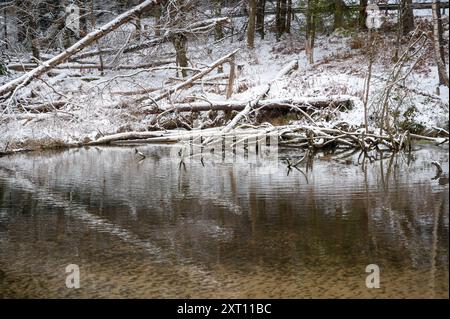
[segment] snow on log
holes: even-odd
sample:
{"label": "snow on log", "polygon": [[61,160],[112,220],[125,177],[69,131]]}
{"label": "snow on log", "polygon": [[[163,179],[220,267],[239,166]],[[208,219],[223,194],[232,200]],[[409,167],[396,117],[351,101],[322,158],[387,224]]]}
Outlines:
{"label": "snow on log", "polygon": [[[54,69],[74,69],[78,70],[89,69],[98,69],[102,68],[105,69],[128,70],[132,70],[142,68],[148,68],[158,66],[167,65],[165,64],[175,63],[175,59],[163,59],[159,60],[155,60],[148,63],[145,63],[133,65],[106,65],[102,66],[98,64],[91,64],[69,63],[65,63],[54,67]],[[38,67],[38,64],[32,63],[28,63],[24,64],[11,64],[7,65],[7,69],[21,72],[33,70],[34,68]]]}
{"label": "snow on log", "polygon": [[102,137],[98,139],[95,141],[90,142],[86,145],[93,145],[108,144],[114,141],[124,140],[137,139],[145,139],[155,137],[160,137],[164,135],[164,131],[146,131],[142,132],[129,132],[119,133]]}
{"label": "snow on log", "polygon": [[[349,96],[334,96],[330,97],[310,97],[290,99],[268,99],[259,101],[258,106],[267,109],[290,109],[294,106],[306,108],[310,107],[317,108],[323,108],[331,106],[338,106],[340,105],[347,108],[351,107],[353,97]],[[248,101],[226,100],[224,101],[219,101],[199,102],[174,104],[173,112],[197,112],[214,110],[212,111],[241,111],[248,105]],[[155,109],[148,112],[151,114],[155,114],[160,112],[160,110]]]}

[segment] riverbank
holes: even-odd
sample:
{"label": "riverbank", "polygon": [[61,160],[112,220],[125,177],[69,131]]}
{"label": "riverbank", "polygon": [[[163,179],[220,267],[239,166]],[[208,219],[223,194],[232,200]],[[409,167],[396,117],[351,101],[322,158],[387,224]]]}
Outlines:
{"label": "riverbank", "polygon": [[[0,118],[0,150],[3,154],[18,151],[86,145],[104,137],[120,133],[177,130],[186,131],[225,126],[239,110],[214,108],[198,111],[166,111],[175,105],[193,109],[201,103],[213,106],[233,102],[244,106],[250,101],[254,101],[270,82],[270,87],[263,99],[279,101],[303,101],[299,104],[283,103],[301,107],[300,111],[290,106],[282,108],[281,102],[274,110],[261,109],[256,113],[242,119],[241,124],[259,125],[269,123],[276,126],[291,125],[314,125],[327,130],[343,124],[355,131],[364,127],[364,92],[368,69],[368,53],[370,48],[366,33],[351,33],[338,30],[329,36],[317,38],[314,64],[307,63],[303,40],[296,34],[287,35],[274,45],[270,35],[264,40],[258,40],[253,51],[247,48],[244,41],[239,41],[237,35],[212,45],[210,38],[200,38],[190,42],[188,52],[192,68],[188,76],[193,76],[208,65],[235,50],[235,77],[230,99],[226,99],[229,82],[230,65],[226,64],[187,86],[170,94],[170,99],[161,100],[157,105],[136,103],[136,99],[148,98],[151,102],[153,92],[164,93],[183,81],[172,68],[164,66],[131,70],[108,69],[103,73],[94,69],[59,69],[21,90],[16,97],[18,105],[4,109]],[[368,130],[373,134],[379,130],[377,114],[383,101],[388,102],[393,124],[391,135],[400,135],[406,132],[431,137],[448,137],[449,115],[448,88],[435,86],[438,80],[431,49],[426,43],[414,59],[405,63],[405,68],[412,68],[405,78],[389,85],[388,78],[393,66],[392,58],[395,48],[395,34],[383,33],[373,49],[375,53],[368,103],[369,117]],[[153,60],[171,59],[171,44],[161,44],[153,54]],[[131,53],[119,65],[137,65],[145,62],[148,58],[145,54]],[[297,68],[275,80],[277,74],[290,61],[297,61]],[[325,107],[310,105],[316,100],[329,102]],[[333,99],[344,99],[348,102],[333,103]],[[87,62],[94,63],[97,58],[89,58]],[[11,76],[18,76],[20,72],[13,71]],[[37,96],[41,103],[33,104]],[[408,48],[408,43],[403,43],[403,49]],[[382,95],[388,93],[387,101]],[[6,83],[7,77],[0,80]],[[392,86],[387,93],[386,88]]]}

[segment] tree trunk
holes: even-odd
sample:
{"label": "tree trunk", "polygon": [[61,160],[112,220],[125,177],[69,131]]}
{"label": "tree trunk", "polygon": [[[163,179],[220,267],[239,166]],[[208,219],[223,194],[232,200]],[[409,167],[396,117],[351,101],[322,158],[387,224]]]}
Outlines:
{"label": "tree trunk", "polygon": [[29,23],[29,28],[31,29],[29,35],[31,45],[31,49],[33,57],[38,60],[40,59],[40,55],[38,39],[36,36],[36,31],[37,33],[38,26],[34,17],[31,17]]}
{"label": "tree trunk", "polygon": [[254,48],[255,29],[256,17],[256,12],[257,0],[249,0],[249,16],[247,34],[247,44],[249,48]]}
{"label": "tree trunk", "polygon": [[15,90],[19,87],[23,87],[29,84],[34,79],[44,74],[59,64],[63,62],[84,48],[96,42],[96,41],[117,28],[133,19],[137,15],[157,5],[162,0],[146,0],[139,5],[128,11],[120,15],[116,18],[98,29],[90,33],[66,50],[41,65],[33,70],[1,86],[0,87],[0,97]]}
{"label": "tree trunk", "polygon": [[277,41],[279,40],[286,29],[286,12],[287,14],[286,0],[277,0],[276,9],[276,27]]}
{"label": "tree trunk", "polygon": [[343,0],[334,0],[334,30],[338,29],[343,27],[343,15],[344,3],[341,1]]}
{"label": "tree trunk", "polygon": [[288,0],[287,2],[287,6],[286,23],[285,32],[288,33],[292,32],[291,31],[291,22],[293,18],[292,4],[292,0]]}
{"label": "tree trunk", "polygon": [[287,1],[285,0],[281,0],[280,9],[280,30],[281,34],[285,33],[286,29],[286,23],[287,5]]}
{"label": "tree trunk", "polygon": [[161,35],[161,23],[162,9],[162,5],[159,5],[155,12],[155,35],[156,37],[160,37]]}
{"label": "tree trunk", "polygon": [[405,35],[414,30],[414,17],[412,5],[412,0],[401,0],[401,16],[402,34]]}
{"label": "tree trunk", "polygon": [[15,7],[17,23],[17,40],[19,43],[23,43],[26,41],[27,37],[27,29],[28,17],[24,10],[25,6],[25,1],[23,1],[19,0],[18,2],[17,0]]}
{"label": "tree trunk", "polygon": [[433,0],[432,6],[433,38],[435,58],[437,64],[439,76],[439,85],[444,85],[449,86],[449,80],[445,64],[444,52],[443,45],[442,24],[440,10],[440,5],[439,1]]}
{"label": "tree trunk", "polygon": [[314,52],[315,30],[315,4],[314,0],[308,0],[307,2],[306,25],[306,35],[305,50],[308,60],[309,63],[312,64],[314,63]]}
{"label": "tree trunk", "polygon": [[179,34],[175,34],[172,38],[172,43],[175,49],[176,53],[176,59],[177,65],[181,67],[181,71],[182,77],[186,77],[187,75],[187,70],[184,68],[188,67],[187,48],[187,37],[182,33],[177,33]]}
{"label": "tree trunk", "polygon": [[[221,40],[224,36],[221,24],[216,24],[215,29],[215,39],[216,41]],[[221,1],[219,0],[215,0],[214,7],[215,15],[218,19],[221,15]]]}
{"label": "tree trunk", "polygon": [[6,75],[7,73],[6,67],[5,66],[2,60],[0,60],[0,76],[2,75]]}
{"label": "tree trunk", "polygon": [[7,49],[9,48],[8,33],[8,25],[7,12],[7,8],[4,8],[3,11],[4,24],[3,27],[3,33],[5,41],[5,48]]}
{"label": "tree trunk", "polygon": [[366,30],[367,28],[366,24],[367,14],[366,9],[368,2],[367,0],[360,0],[359,5],[359,20],[358,22],[360,31],[361,30]]}
{"label": "tree trunk", "polygon": [[80,10],[80,20],[79,18],[80,26],[80,36],[83,37],[88,33],[87,18],[87,13],[88,11],[86,7],[86,1],[78,0],[76,2]]}
{"label": "tree trunk", "polygon": [[[347,107],[352,103],[350,97],[346,96],[341,97],[304,97],[292,99],[263,99],[258,102],[258,107],[266,109],[292,109],[295,113],[295,109],[292,108],[293,105],[305,109],[312,107],[319,108],[325,108],[331,105],[334,107],[340,106]],[[249,101],[241,101],[227,100],[229,101],[200,102],[184,103],[174,104],[174,111],[179,112],[201,112],[213,110],[214,111],[243,111],[247,106]],[[161,110],[154,109],[149,111],[150,114],[157,114],[161,112]]]}
{"label": "tree trunk", "polygon": [[264,27],[265,19],[265,4],[266,0],[258,0],[257,3],[257,8],[256,25],[257,25],[256,29],[257,31],[260,35],[261,39],[264,39],[265,33]]}

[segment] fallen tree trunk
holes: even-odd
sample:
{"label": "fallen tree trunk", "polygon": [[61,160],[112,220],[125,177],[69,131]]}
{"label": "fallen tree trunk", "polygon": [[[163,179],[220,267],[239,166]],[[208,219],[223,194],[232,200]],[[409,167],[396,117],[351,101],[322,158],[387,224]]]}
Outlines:
{"label": "fallen tree trunk", "polygon": [[54,112],[50,113],[31,113],[9,114],[4,114],[0,119],[0,121],[17,120],[25,120],[29,121],[31,120],[38,121],[50,119],[54,119],[58,118],[67,120],[70,119],[74,118],[74,115],[68,113],[62,112]]}
{"label": "fallen tree trunk", "polygon": [[[88,69],[98,69],[102,68],[105,70],[110,69],[123,70],[121,69],[128,70],[132,70],[142,68],[147,68],[165,65],[176,62],[172,59],[167,59],[165,60],[158,60],[147,63],[140,64],[134,65],[123,65],[113,66],[109,65],[89,64],[70,63],[59,65],[54,67],[54,69],[75,69],[79,70]],[[24,64],[11,64],[6,67],[11,70],[22,72],[33,70],[34,68],[38,67],[38,64],[32,63],[28,63]]]}
{"label": "fallen tree trunk", "polygon": [[146,131],[142,132],[131,132],[119,133],[102,137],[94,141],[87,143],[87,145],[93,145],[108,144],[114,141],[124,140],[139,139],[146,139],[154,137],[158,137],[163,136],[165,132],[163,131]]}
{"label": "fallen tree trunk", "polygon": [[29,72],[5,84],[0,87],[0,96],[3,96],[29,84],[34,79],[44,74],[50,70],[68,59],[75,54],[117,28],[123,24],[128,22],[145,11],[154,7],[159,4],[162,0],[146,0],[132,9],[122,14],[100,28],[88,34],[83,38],[60,54],[47,61],[43,62],[43,64]]}
{"label": "fallen tree trunk", "polygon": [[[308,98],[284,99],[268,99],[259,101],[258,106],[265,109],[291,109],[293,105],[299,107],[307,108],[311,107],[318,108],[323,108],[331,106],[340,106],[351,109],[352,97],[344,96],[336,96],[338,97]],[[173,110],[175,112],[190,112],[215,111],[242,111],[249,103],[245,101],[240,101],[227,100],[223,101],[199,102],[177,104],[174,105]],[[152,114],[156,114],[161,111],[157,109],[153,109],[148,113]]]}
{"label": "fallen tree trunk", "polygon": [[[173,130],[149,132],[138,132],[122,133],[104,137],[96,141],[88,143],[88,145],[114,143],[112,144],[159,143],[175,143],[185,141],[199,145],[198,142],[202,140],[212,140],[216,138],[233,137],[237,137],[236,143],[243,140],[251,138],[257,138],[263,141],[266,136],[277,136],[280,145],[292,145],[299,147],[318,149],[341,146],[364,150],[366,152],[383,149],[387,150],[396,151],[409,148],[410,140],[428,140],[438,144],[448,143],[448,138],[436,138],[410,134],[406,132],[393,135],[382,135],[371,132],[367,133],[364,129],[358,129],[354,131],[345,131],[340,129],[325,127],[317,125],[295,125],[250,127],[244,125],[230,130],[226,133],[223,133],[225,127],[219,127],[202,130],[197,129],[189,131]],[[207,148],[204,153],[208,153]]]}

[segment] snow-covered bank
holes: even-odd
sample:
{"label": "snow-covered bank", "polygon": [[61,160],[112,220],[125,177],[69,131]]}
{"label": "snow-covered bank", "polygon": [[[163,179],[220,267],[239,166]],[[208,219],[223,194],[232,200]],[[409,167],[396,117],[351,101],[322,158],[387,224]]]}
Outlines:
{"label": "snow-covered bank", "polygon": [[[63,100],[68,101],[58,112],[50,112],[38,117],[30,116],[19,107],[8,105],[0,118],[0,150],[27,147],[35,148],[41,145],[53,145],[92,141],[103,135],[129,131],[142,131],[153,128],[155,115],[145,113],[129,94],[138,90],[159,90],[179,83],[174,69],[154,69],[106,70],[103,76],[96,70],[81,70],[75,69],[55,70],[51,76],[46,76],[20,91],[15,98],[18,102],[38,97],[50,103]],[[289,61],[299,60],[299,68],[291,74],[279,80],[272,86],[267,98],[325,97],[340,95],[349,95],[355,97],[354,107],[346,112],[323,111],[331,113],[321,118],[328,120],[317,124],[330,126],[343,121],[360,128],[364,122],[363,98],[364,82],[367,76],[369,43],[366,33],[335,32],[329,36],[320,36],[316,41],[315,64],[308,64],[304,50],[304,41],[301,35],[294,33],[283,38],[280,42],[275,42],[273,34],[268,34],[265,40],[257,40],[254,50],[248,49],[245,42],[236,36],[214,44],[211,38],[198,38],[189,42],[188,54],[192,68],[199,69],[236,49],[240,49],[236,57],[237,75],[234,85],[233,100],[247,101],[257,96],[261,88]],[[431,48],[424,48],[423,54],[408,77],[392,90],[391,102],[400,101],[397,115],[401,128],[419,131],[429,128],[438,127],[448,130],[448,87],[440,87],[440,96],[436,95],[437,72]],[[375,47],[375,58],[369,98],[369,114],[374,112],[381,92],[386,84],[386,78],[394,64],[392,58],[395,47],[395,34],[381,34],[379,43]],[[214,79],[217,70],[188,89],[175,92],[168,101],[162,101],[157,105],[163,109],[177,102],[208,101],[221,101],[225,100],[226,79]],[[206,112],[183,115],[173,113],[159,119],[169,128],[199,128],[209,121],[210,125],[223,124],[226,119],[224,112],[220,111],[215,114]],[[111,66],[135,65],[173,57],[171,44],[164,44],[159,47],[121,56],[118,60],[114,57],[106,58],[105,64]],[[228,73],[228,65],[224,65],[224,73]],[[297,121],[293,118],[282,124]],[[99,58],[91,58],[91,62],[97,62]],[[121,33],[128,29],[123,27]],[[0,81],[7,82],[5,77]]]}

